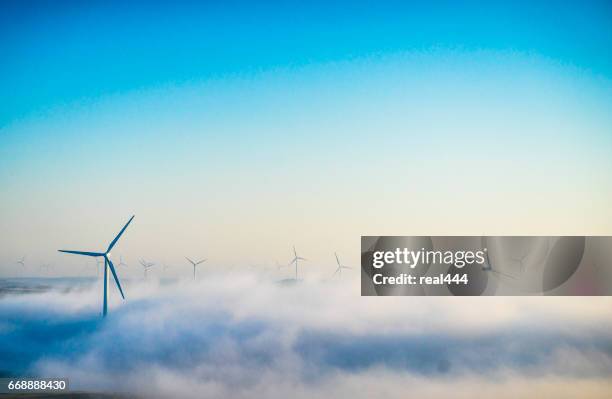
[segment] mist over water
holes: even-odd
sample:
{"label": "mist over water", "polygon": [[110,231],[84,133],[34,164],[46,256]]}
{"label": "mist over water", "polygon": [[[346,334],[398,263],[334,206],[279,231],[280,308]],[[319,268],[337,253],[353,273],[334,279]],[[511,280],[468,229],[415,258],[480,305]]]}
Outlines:
{"label": "mist over water", "polygon": [[[307,278],[295,284],[278,283],[284,277],[252,268],[238,269],[228,272],[213,272],[205,268],[196,281],[185,279],[123,279],[126,301],[122,301],[114,285],[109,288],[110,309],[107,319],[101,319],[102,281],[93,278],[1,280],[0,306],[0,372],[4,377],[29,375],[68,377],[73,390],[128,393],[146,397],[332,397],[368,397],[381,394],[401,398],[407,391],[435,397],[468,397],[488,392],[503,397],[509,384],[516,397],[531,397],[546,394],[569,398],[585,392],[590,397],[604,397],[612,386],[612,322],[610,298],[409,298],[360,297],[358,273],[345,273],[342,279]],[[29,285],[41,288],[16,294],[5,287]]]}

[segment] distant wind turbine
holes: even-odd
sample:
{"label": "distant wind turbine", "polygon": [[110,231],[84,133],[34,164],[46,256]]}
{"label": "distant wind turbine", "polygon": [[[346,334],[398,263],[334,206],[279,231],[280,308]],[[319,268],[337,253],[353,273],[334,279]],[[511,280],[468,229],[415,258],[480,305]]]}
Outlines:
{"label": "distant wind turbine", "polygon": [[111,254],[110,252],[126,229],[133,219],[133,215],[117,235],[111,242],[105,252],[89,252],[65,250],[59,250],[59,252],[81,255],[104,259],[104,282],[103,305],[103,317],[106,317],[107,311],[108,287],[108,270],[110,269],[123,300],[125,297],[113,264],[111,260],[110,261]]}
{"label": "distant wind turbine", "polygon": [[22,265],[20,266],[25,267],[25,262],[26,256],[23,256],[21,259],[16,262],[16,263]]}
{"label": "distant wind turbine", "polygon": [[297,282],[298,276],[298,261],[300,260],[307,261],[307,259],[303,258],[298,256],[294,245],[293,247],[294,257],[292,261],[289,262],[287,266],[292,265],[290,264],[295,264],[295,279]]}
{"label": "distant wind turbine", "polygon": [[187,257],[184,258],[193,266],[193,275],[194,281],[196,278],[196,266],[197,266],[202,263],[203,263],[208,259],[203,259],[199,261],[195,262],[189,258]]}
{"label": "distant wind turbine", "polygon": [[524,256],[514,257],[509,258],[514,261],[519,263],[520,269],[520,271],[522,274],[525,268],[524,262],[529,255],[529,252],[528,252],[523,255]]}
{"label": "distant wind turbine", "polygon": [[129,265],[125,263],[124,263],[122,259],[122,256],[120,256],[120,261],[118,265],[118,266],[122,266],[126,267]]}
{"label": "distant wind turbine", "polygon": [[144,278],[147,279],[147,273],[149,268],[155,265],[155,263],[149,262],[147,262],[143,259],[141,259],[139,263],[143,266],[144,270]]}
{"label": "distant wind turbine", "polygon": [[483,271],[490,272],[503,276],[514,279],[516,279],[516,277],[493,269],[491,263],[489,259],[488,252],[487,252],[485,256],[486,258],[486,263],[482,268]]}
{"label": "distant wind turbine", "polygon": [[342,268],[343,269],[351,269],[351,267],[346,266],[340,263],[337,253],[334,252],[334,254],[336,258],[338,267],[332,276],[332,277],[338,274],[341,279]]}

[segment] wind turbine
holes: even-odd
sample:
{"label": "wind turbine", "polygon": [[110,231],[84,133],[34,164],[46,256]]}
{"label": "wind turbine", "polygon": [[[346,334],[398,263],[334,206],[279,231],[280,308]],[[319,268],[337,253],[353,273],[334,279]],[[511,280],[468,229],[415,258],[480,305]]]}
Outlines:
{"label": "wind turbine", "polygon": [[287,266],[291,265],[291,264],[295,263],[295,278],[296,282],[298,278],[298,261],[300,260],[304,260],[304,261],[308,260],[304,258],[298,256],[296,251],[295,246],[293,246],[294,258],[293,260],[289,262]]}
{"label": "wind turbine", "polygon": [[517,278],[513,276],[493,269],[491,263],[489,259],[488,252],[486,252],[486,265],[482,266],[482,270],[485,271],[495,273],[501,276],[504,276],[509,278],[516,279]]}
{"label": "wind turbine", "polygon": [[104,260],[104,282],[103,305],[103,317],[106,317],[107,311],[108,287],[108,270],[110,269],[123,300],[125,297],[113,264],[111,260],[110,261],[111,254],[110,252],[126,229],[133,219],[133,215],[117,235],[111,242],[105,252],[85,252],[81,251],[59,250],[59,252],[88,256],[98,258],[102,257]]}
{"label": "wind turbine", "polygon": [[118,265],[119,266],[123,266],[127,267],[128,266],[127,264],[123,262],[122,257],[121,255],[120,257],[120,261]]}
{"label": "wind turbine", "polygon": [[195,262],[189,258],[187,257],[184,258],[193,266],[193,275],[194,281],[196,278],[196,266],[206,261],[208,259],[203,259],[199,261]]}
{"label": "wind turbine", "polygon": [[20,264],[23,267],[25,267],[25,262],[26,256],[23,256],[21,259],[16,262],[16,264]]}
{"label": "wind turbine", "polygon": [[350,269],[352,268],[341,264],[339,260],[339,258],[336,252],[334,252],[334,254],[336,258],[338,266],[332,277],[336,275],[336,273],[338,273],[340,278],[341,278],[341,275],[342,269]]}
{"label": "wind turbine", "polygon": [[525,268],[524,262],[529,255],[529,251],[522,256],[517,257],[519,258],[513,257],[509,258],[514,261],[519,263],[520,268],[520,272],[519,274],[523,273]]}
{"label": "wind turbine", "polygon": [[147,262],[143,259],[142,259],[138,262],[143,266],[144,270],[144,278],[147,279],[147,272],[149,268],[155,265],[155,263],[149,262]]}

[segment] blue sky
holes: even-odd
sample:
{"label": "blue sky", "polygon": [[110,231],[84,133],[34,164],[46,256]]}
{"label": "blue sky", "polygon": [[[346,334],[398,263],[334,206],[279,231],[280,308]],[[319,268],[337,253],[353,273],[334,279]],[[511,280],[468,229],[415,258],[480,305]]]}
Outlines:
{"label": "blue sky", "polygon": [[3,3],[0,15],[1,87],[0,126],[55,106],[133,90],[220,77],[254,73],[275,68],[292,68],[305,65],[435,48],[470,50],[505,50],[532,53],[583,69],[590,73],[611,77],[612,59],[608,56],[612,43],[612,6],[607,1],[583,2],[467,2],[460,5],[455,2],[377,2],[375,7],[369,2],[238,2],[164,4],[101,2],[74,2],[20,1]]}

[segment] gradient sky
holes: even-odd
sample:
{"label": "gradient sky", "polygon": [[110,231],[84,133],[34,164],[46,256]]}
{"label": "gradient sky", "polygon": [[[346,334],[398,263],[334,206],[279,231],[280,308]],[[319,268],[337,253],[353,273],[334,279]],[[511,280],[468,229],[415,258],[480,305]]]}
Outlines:
{"label": "gradient sky", "polygon": [[61,247],[96,250],[104,248],[132,213],[137,217],[118,250],[130,258],[145,257],[177,263],[183,255],[208,257],[221,264],[269,263],[289,260],[291,244],[320,267],[332,263],[335,250],[357,265],[360,235],[420,234],[612,234],[612,7],[609,2],[465,2],[438,2],[432,5],[307,2],[155,5],[26,1],[0,4],[0,263],[9,264],[26,253],[32,261],[71,265],[80,262],[55,253]]}

